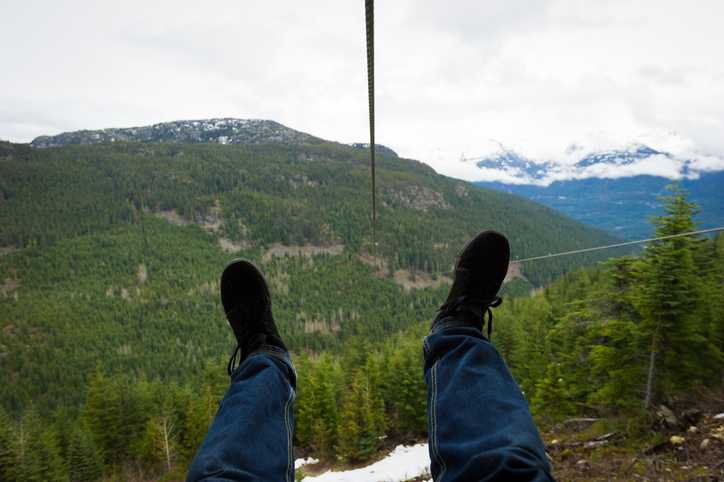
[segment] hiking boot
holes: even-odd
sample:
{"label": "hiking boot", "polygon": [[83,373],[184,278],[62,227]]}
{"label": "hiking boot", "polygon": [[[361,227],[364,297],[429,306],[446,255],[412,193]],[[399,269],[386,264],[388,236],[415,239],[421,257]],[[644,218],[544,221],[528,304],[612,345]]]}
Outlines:
{"label": "hiking boot", "polygon": [[239,363],[244,361],[251,353],[263,345],[272,345],[288,351],[280,336],[272,316],[271,305],[272,305],[270,289],[268,284],[260,270],[251,261],[244,259],[235,259],[227,264],[221,276],[221,300],[228,320],[232,328],[237,341],[237,347],[228,365],[229,376],[235,368],[237,353],[241,354]]}
{"label": "hiking boot", "polygon": [[445,302],[438,311],[431,325],[431,330],[437,322],[447,317],[462,318],[470,325],[482,330],[485,323],[484,314],[488,312],[488,339],[491,333],[493,316],[490,308],[499,306],[502,300],[497,294],[507,273],[510,251],[509,244],[505,236],[493,230],[487,230],[479,233],[468,242],[458,255],[454,268],[454,281],[449,294]]}

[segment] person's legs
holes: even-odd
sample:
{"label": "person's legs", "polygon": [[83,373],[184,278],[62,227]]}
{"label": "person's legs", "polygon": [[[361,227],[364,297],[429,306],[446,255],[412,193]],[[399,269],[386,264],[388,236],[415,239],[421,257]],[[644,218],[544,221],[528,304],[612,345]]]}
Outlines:
{"label": "person's legs", "polygon": [[430,334],[423,340],[424,364],[424,378],[428,386],[428,419],[431,471],[435,481],[534,481],[553,480],[541,438],[534,423],[526,401],[498,351],[482,331],[488,314],[488,335],[492,327],[492,307],[498,306],[502,300],[496,296],[507,273],[510,251],[506,237],[494,231],[485,231],[478,234],[462,249],[455,262],[453,285],[446,300],[432,321]]}
{"label": "person's legs", "polygon": [[218,413],[190,467],[187,481],[294,481],[294,459],[292,446],[293,424],[293,404],[295,397],[296,373],[287,353],[276,346],[261,346],[248,357],[231,375],[231,385],[220,405]]}
{"label": "person's legs", "polygon": [[496,348],[479,330],[466,324],[462,319],[446,318],[439,321],[423,342],[425,360],[424,377],[428,387],[428,419],[431,472],[436,482],[448,480],[481,481],[553,481],[540,435],[534,423],[526,401]]}
{"label": "person's legs", "polygon": [[[192,463],[187,477],[188,481],[294,481],[294,464],[292,444],[293,426],[293,405],[296,387],[296,372],[285,345],[278,332],[271,311],[272,302],[269,287],[261,271],[249,260],[238,259],[228,263],[223,272],[220,284],[222,304],[237,341],[237,349],[229,362],[228,371],[231,378],[230,387],[220,405],[217,415]],[[241,365],[234,370],[237,354],[240,354]]]}

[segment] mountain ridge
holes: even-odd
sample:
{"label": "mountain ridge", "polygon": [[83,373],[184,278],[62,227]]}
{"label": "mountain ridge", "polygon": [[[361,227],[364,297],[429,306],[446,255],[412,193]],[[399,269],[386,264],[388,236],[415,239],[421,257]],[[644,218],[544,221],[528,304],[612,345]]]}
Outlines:
{"label": "mountain ridge", "polygon": [[430,156],[441,160],[459,159],[459,168],[464,169],[465,178],[475,182],[501,182],[507,184],[537,185],[544,187],[556,181],[565,181],[598,178],[612,179],[642,175],[660,176],[671,179],[680,178],[695,179],[705,173],[724,171],[724,158],[701,150],[694,146],[693,142],[673,133],[662,136],[616,137],[603,133],[592,133],[581,141],[572,143],[562,150],[540,150],[531,145],[521,144],[506,145],[494,139],[476,140],[460,154],[442,149]]}
{"label": "mountain ridge", "polygon": [[[126,141],[146,143],[159,142],[192,143],[216,143],[222,145],[274,143],[289,143],[303,145],[316,137],[290,128],[271,120],[227,118],[213,118],[194,120],[179,120],[138,127],[72,131],[51,136],[45,135],[36,137],[29,144],[35,148],[62,147],[72,145],[85,145],[105,142]],[[396,157],[397,153],[386,146],[375,144],[377,151]],[[345,145],[360,150],[369,150],[369,143],[353,143]],[[346,144],[334,143],[343,146]]]}

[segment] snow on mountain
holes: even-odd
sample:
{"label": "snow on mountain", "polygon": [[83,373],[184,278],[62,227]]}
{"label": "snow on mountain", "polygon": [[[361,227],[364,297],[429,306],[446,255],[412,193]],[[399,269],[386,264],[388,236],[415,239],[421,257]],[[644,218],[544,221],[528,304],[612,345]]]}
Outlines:
{"label": "snow on mountain", "polygon": [[161,123],[155,125],[129,128],[109,128],[101,130],[83,130],[51,136],[39,136],[29,144],[38,148],[93,144],[104,142],[124,141],[141,142],[177,142],[186,143],[211,142],[224,145],[235,144],[254,144],[271,142],[304,144],[313,136],[293,130],[273,121],[256,119],[215,118],[202,120],[185,120]]}
{"label": "snow on mountain", "polygon": [[459,155],[452,154],[451,150],[439,149],[429,154],[428,162],[445,174],[473,181],[501,182],[505,184],[527,184],[547,186],[556,181],[579,180],[592,178],[613,179],[643,175],[650,175],[672,179],[677,178],[696,179],[704,172],[715,172],[724,170],[724,158],[699,151],[691,141],[674,133],[642,135],[632,138],[599,132],[588,135],[585,139],[571,144],[564,150],[543,152],[528,144],[506,145],[491,139],[474,142]]}

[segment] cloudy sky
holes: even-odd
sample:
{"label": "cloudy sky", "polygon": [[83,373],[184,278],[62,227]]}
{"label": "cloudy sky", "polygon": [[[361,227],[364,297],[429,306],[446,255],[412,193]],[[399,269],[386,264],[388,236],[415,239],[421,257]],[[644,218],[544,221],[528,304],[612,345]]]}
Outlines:
{"label": "cloudy sky", "polygon": [[[592,134],[614,139],[644,139],[716,157],[724,157],[724,3],[720,0],[393,0],[376,4],[377,141],[405,156],[429,162],[440,172],[470,178],[470,171],[456,167],[460,155],[475,155],[491,138],[539,158],[552,157]],[[287,1],[84,1],[0,0],[2,71],[0,78],[0,139],[26,143],[36,137],[75,130],[146,125],[172,120],[226,117],[270,119],[320,137],[341,142],[367,141],[368,129],[363,0]]]}

